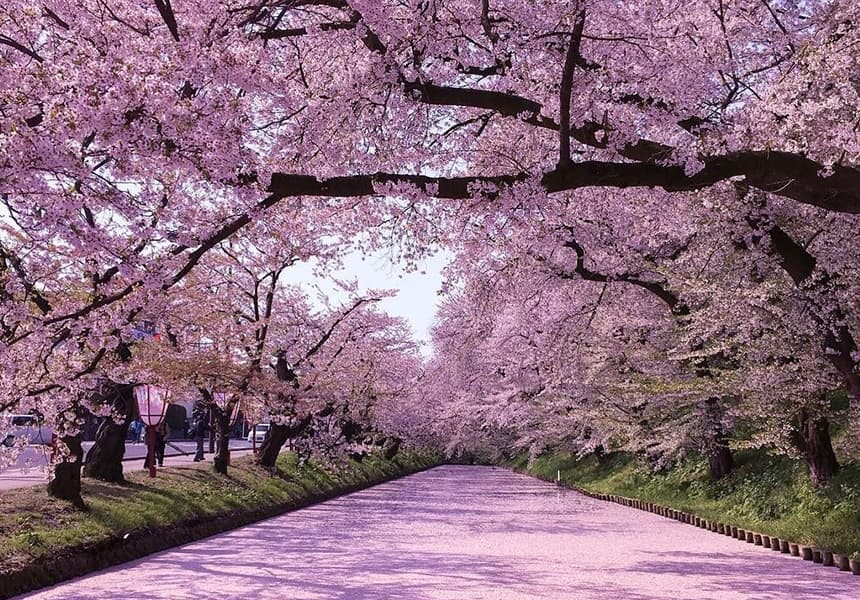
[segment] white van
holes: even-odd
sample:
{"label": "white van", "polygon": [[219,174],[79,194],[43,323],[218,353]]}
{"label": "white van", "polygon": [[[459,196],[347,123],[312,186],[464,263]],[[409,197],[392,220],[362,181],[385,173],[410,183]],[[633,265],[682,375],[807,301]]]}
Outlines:
{"label": "white van", "polygon": [[22,438],[27,439],[29,444],[36,444],[47,445],[51,444],[52,440],[53,431],[51,427],[45,425],[44,420],[35,415],[29,414],[5,414],[0,419],[0,423],[7,423],[12,426],[10,430],[6,432],[6,436],[0,443],[6,446],[12,446],[17,438]]}
{"label": "white van", "polygon": [[259,423],[252,427],[249,431],[246,437],[247,442],[251,442],[262,443],[270,427],[270,423]]}

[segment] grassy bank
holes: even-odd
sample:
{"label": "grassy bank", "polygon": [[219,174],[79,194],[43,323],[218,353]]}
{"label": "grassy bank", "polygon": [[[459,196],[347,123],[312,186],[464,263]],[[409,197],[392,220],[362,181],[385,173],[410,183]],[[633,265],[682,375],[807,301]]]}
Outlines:
{"label": "grassy bank", "polygon": [[194,465],[171,467],[160,472],[154,480],[144,472],[129,473],[127,485],[119,485],[83,480],[83,496],[91,510],[85,513],[76,510],[67,503],[49,498],[43,485],[5,491],[0,496],[0,598],[39,587],[271,516],[349,491],[362,488],[429,467],[437,462],[434,457],[401,452],[390,462],[375,454],[338,471],[332,471],[315,464],[298,468],[293,454],[280,455],[275,476],[254,465],[250,456],[235,459],[227,477],[214,474],[210,466]]}
{"label": "grassy bank", "polygon": [[627,454],[611,455],[602,465],[593,457],[577,460],[569,455],[559,454],[540,457],[527,469],[527,458],[521,456],[511,466],[554,481],[559,470],[562,481],[590,491],[619,495],[643,500],[795,542],[814,545],[860,558],[860,463],[848,463],[825,490],[817,491],[812,488],[804,463],[781,456],[774,456],[762,451],[743,451],[736,454],[737,467],[731,475],[717,482],[709,481],[706,461],[692,458],[665,474],[655,474]]}

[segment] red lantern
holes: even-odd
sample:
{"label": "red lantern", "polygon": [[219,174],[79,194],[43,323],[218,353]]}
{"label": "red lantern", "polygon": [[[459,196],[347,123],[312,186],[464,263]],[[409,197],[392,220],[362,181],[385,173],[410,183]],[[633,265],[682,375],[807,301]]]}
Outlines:
{"label": "red lantern", "polygon": [[167,410],[169,393],[166,389],[147,384],[134,387],[134,393],[138,406],[140,418],[147,427],[148,462],[150,478],[156,476],[155,458],[154,454],[155,446],[155,429],[163,420]]}

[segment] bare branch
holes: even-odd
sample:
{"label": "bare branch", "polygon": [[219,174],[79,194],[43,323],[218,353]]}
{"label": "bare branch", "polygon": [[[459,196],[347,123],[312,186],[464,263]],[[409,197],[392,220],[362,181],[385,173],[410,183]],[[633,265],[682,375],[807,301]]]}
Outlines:
{"label": "bare branch", "polygon": [[176,18],[169,0],[154,0],[156,6],[174,40],[178,42],[180,40]]}
{"label": "bare branch", "polygon": [[482,27],[488,39],[494,43],[498,42],[499,38],[498,34],[493,29],[491,20],[489,16],[489,0],[482,0],[481,21]]}
{"label": "bare branch", "polygon": [[[540,182],[547,193],[591,187],[613,188],[658,187],[672,192],[698,190],[735,177],[743,177],[749,185],[758,189],[835,212],[860,213],[860,170],[844,166],[835,166],[830,176],[821,175],[822,165],[799,155],[781,152],[748,151],[703,158],[704,167],[695,174],[687,174],[682,167],[639,163],[624,163],[593,161],[577,162],[544,174]],[[435,177],[420,175],[384,173],[354,175],[320,180],[310,175],[274,173],[268,191],[273,194],[266,202],[273,204],[280,198],[300,196],[353,197],[375,195],[374,184],[393,183],[409,183],[439,198],[464,199],[483,195],[492,199],[495,194],[485,194],[486,186],[507,187],[528,178],[526,173],[505,176]],[[472,186],[482,188],[480,195]]]}
{"label": "bare branch", "polygon": [[13,48],[32,58],[41,64],[45,60],[37,53],[11,38],[4,35],[0,35],[0,44],[2,44]]}
{"label": "bare branch", "polygon": [[574,70],[576,66],[582,59],[580,50],[585,21],[585,10],[583,9],[577,16],[565,60],[560,87],[560,114],[559,133],[560,149],[558,166],[563,167],[571,163],[570,144],[570,107]]}

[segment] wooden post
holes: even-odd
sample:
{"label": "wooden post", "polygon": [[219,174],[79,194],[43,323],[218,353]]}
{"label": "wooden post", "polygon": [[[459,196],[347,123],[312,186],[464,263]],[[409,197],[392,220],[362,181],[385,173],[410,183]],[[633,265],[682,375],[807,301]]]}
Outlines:
{"label": "wooden post", "polygon": [[147,425],[146,438],[147,436],[147,462],[149,470],[149,477],[152,478],[156,477],[155,454],[155,427],[151,425]]}

